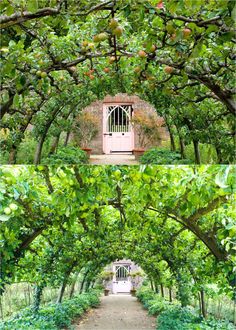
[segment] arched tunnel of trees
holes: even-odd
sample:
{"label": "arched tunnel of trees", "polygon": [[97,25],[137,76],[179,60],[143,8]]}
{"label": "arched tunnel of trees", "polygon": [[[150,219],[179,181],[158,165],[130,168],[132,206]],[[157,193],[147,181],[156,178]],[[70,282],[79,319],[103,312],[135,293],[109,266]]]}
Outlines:
{"label": "arched tunnel of trees", "polygon": [[[200,162],[198,152],[199,144],[205,144],[212,147],[217,156],[216,163],[228,163],[233,161],[234,118],[235,111],[234,94],[234,57],[233,50],[235,39],[233,26],[235,18],[234,1],[221,1],[189,0],[181,1],[131,0],[95,1],[77,0],[71,1],[63,0],[39,1],[3,0],[0,5],[1,53],[1,147],[4,152],[4,161],[10,163],[23,162],[40,163],[40,155],[34,159],[35,150],[39,147],[40,153],[45,141],[52,143],[60,139],[62,133],[70,134],[75,119],[82,109],[94,100],[101,99],[108,94],[114,95],[120,92],[139,96],[153,105],[159,115],[164,118],[170,133],[176,140],[180,149],[192,143],[196,154],[196,162]],[[38,145],[33,144],[32,140],[37,141]],[[21,159],[17,159],[20,151]]]}
{"label": "arched tunnel of trees", "polygon": [[39,307],[42,291],[47,287],[61,287],[58,301],[62,301],[65,288],[72,283],[76,274],[83,274],[83,291],[93,286],[105,266],[116,260],[126,258],[131,259],[142,268],[155,290],[161,285],[171,290],[177,287],[182,306],[187,306],[190,297],[204,291],[210,283],[216,284],[219,290],[233,301],[235,297],[235,268],[236,264],[235,247],[235,213],[234,196],[235,172],[233,166],[144,166],[138,167],[96,166],[71,166],[51,167],[41,166],[1,166],[0,171],[0,214],[1,274],[0,281],[1,295],[8,284],[25,281],[36,285],[35,308]]}

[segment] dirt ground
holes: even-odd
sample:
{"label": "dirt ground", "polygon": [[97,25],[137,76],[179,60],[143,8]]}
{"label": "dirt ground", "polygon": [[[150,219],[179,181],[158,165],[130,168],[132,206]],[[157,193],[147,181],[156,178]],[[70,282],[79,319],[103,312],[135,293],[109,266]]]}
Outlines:
{"label": "dirt ground", "polygon": [[129,295],[110,295],[110,296],[102,298],[101,305],[96,309],[90,310],[82,320],[78,321],[76,326],[76,330],[154,330],[156,326],[156,317],[149,316],[147,312],[137,300],[136,298]]}
{"label": "dirt ground", "polygon": [[134,156],[132,155],[126,154],[128,155],[120,154],[113,154],[111,155],[91,155],[90,160],[90,164],[93,165],[139,165],[139,162],[136,161]]}

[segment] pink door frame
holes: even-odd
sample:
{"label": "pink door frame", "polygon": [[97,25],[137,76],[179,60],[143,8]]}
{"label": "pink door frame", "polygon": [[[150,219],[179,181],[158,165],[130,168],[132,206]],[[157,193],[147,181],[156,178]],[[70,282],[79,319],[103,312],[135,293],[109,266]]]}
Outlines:
{"label": "pink door frame", "polygon": [[[108,140],[111,139],[113,138],[108,135],[105,135],[109,133],[108,131],[107,133],[107,109],[109,106],[128,105],[132,106],[133,104],[132,102],[128,102],[106,103],[106,101],[103,105],[103,153],[106,154],[110,154],[111,152],[111,150],[109,150],[109,141],[110,143],[112,142]],[[135,149],[134,148],[134,130],[131,124],[130,138],[131,140],[130,142],[131,146],[131,150]],[[116,133],[112,133],[114,134],[112,135],[116,134]],[[121,133],[117,133],[118,134],[120,134]],[[122,150],[121,151],[122,153]]]}

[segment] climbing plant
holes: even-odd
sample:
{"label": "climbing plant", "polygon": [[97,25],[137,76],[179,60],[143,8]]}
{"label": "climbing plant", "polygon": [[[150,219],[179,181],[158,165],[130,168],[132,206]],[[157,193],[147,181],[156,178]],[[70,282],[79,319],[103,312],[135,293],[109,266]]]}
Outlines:
{"label": "climbing plant", "polygon": [[17,162],[17,154],[29,127],[34,126],[33,133],[38,142],[34,159],[35,164],[40,163],[43,144],[48,137],[53,138],[52,147],[53,152],[63,132],[70,133],[72,129],[74,120],[82,109],[96,99],[101,99],[108,94],[114,95],[119,92],[138,95],[155,106],[156,112],[164,118],[171,136],[172,148],[175,149],[174,138],[178,138],[182,156],[186,145],[193,143],[196,163],[201,163],[199,148],[200,143],[211,145],[216,151],[219,163],[233,161],[234,116],[235,112],[234,93],[234,55],[233,50],[235,39],[233,27],[235,18],[234,1],[220,0],[213,0],[206,2],[202,0],[166,1],[148,0],[74,1],[60,0],[42,1],[4,0],[0,3],[1,55],[1,75],[2,81],[1,104],[1,145],[8,155],[8,163]]}

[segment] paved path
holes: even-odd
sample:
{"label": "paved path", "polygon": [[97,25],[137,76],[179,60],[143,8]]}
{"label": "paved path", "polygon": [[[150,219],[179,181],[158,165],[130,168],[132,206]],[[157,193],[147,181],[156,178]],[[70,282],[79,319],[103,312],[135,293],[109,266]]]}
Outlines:
{"label": "paved path", "polygon": [[110,296],[102,298],[101,305],[97,309],[93,309],[80,321],[78,321],[78,325],[74,328],[77,330],[155,330],[156,326],[156,318],[148,315],[147,311],[142,307],[141,303],[138,302],[136,298],[129,295],[110,295]]}
{"label": "paved path", "polygon": [[95,165],[139,165],[139,162],[136,161],[134,156],[129,154],[113,154],[109,155],[91,155],[90,158],[90,164]]}

